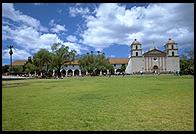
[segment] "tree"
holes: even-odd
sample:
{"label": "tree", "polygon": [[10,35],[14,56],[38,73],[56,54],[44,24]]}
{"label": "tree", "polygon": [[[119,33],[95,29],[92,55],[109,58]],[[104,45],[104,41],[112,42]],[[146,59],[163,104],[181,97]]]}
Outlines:
{"label": "tree", "polygon": [[8,73],[9,71],[9,65],[6,65],[2,66],[2,73]]}
{"label": "tree", "polygon": [[15,74],[19,74],[23,73],[23,66],[19,65],[15,65],[17,66],[12,66],[13,73]]}
{"label": "tree", "polygon": [[41,49],[34,55],[33,60],[32,62],[29,58],[28,60],[29,62],[27,63],[31,63],[36,66],[35,71],[37,71],[41,73],[41,72],[45,72],[47,74],[50,68],[52,68],[51,62],[52,60],[52,55],[48,50],[44,49]]}
{"label": "tree", "polygon": [[49,75],[49,70],[56,69],[59,78],[60,76],[61,78],[61,73],[60,71],[62,67],[65,63],[69,63],[69,62],[73,61],[76,55],[76,51],[74,50],[69,51],[69,47],[64,45],[60,43],[55,43],[51,46],[52,52],[47,51],[49,50],[43,49],[39,50],[34,56],[32,63],[36,66],[38,71],[40,72],[44,72],[43,75]]}
{"label": "tree", "polygon": [[88,52],[87,54],[82,56],[79,60],[80,68],[83,71],[89,71],[87,72],[91,74],[89,75],[98,75],[98,71],[103,71],[109,69],[111,69],[111,66],[109,62],[109,58],[108,60],[103,53],[98,52],[98,54],[95,54],[91,51],[90,55]]}
{"label": "tree", "polygon": [[193,49],[189,50],[188,50],[184,52],[184,53],[180,58],[180,65],[181,73],[187,75],[189,74],[194,75],[194,53]]}
{"label": "tree", "polygon": [[125,64],[122,64],[121,67],[121,71],[124,75],[126,67]]}
{"label": "tree", "polygon": [[9,48],[10,60],[10,70],[9,68],[11,74],[12,71],[12,60],[13,50],[12,49],[14,48],[13,45],[11,45],[7,48]]}
{"label": "tree", "polygon": [[30,63],[27,63],[25,66],[25,72],[28,73],[35,73],[33,72],[37,70],[37,68],[34,64]]}
{"label": "tree", "polygon": [[65,63],[69,63],[74,60],[74,59],[76,55],[76,51],[74,50],[69,51],[69,47],[64,45],[60,43],[54,43],[51,48],[52,48],[51,61],[49,59],[49,61],[53,67],[57,69],[58,78],[59,77],[61,77],[61,73],[60,71],[62,67]]}

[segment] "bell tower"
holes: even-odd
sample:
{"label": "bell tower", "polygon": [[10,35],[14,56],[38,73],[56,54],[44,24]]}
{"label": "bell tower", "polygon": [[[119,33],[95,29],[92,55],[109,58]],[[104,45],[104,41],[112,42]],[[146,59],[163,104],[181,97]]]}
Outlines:
{"label": "bell tower", "polygon": [[169,38],[165,45],[165,51],[167,54],[167,56],[172,57],[180,56],[178,54],[177,42],[176,44],[175,41],[170,38]]}
{"label": "bell tower", "polygon": [[140,42],[136,41],[138,40],[136,38],[131,45],[131,57],[142,57],[142,50]]}

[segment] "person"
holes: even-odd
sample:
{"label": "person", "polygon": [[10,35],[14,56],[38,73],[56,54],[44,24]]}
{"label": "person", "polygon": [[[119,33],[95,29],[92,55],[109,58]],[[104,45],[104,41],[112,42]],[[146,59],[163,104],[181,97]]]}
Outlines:
{"label": "person", "polygon": [[143,73],[141,70],[140,72],[141,76]]}

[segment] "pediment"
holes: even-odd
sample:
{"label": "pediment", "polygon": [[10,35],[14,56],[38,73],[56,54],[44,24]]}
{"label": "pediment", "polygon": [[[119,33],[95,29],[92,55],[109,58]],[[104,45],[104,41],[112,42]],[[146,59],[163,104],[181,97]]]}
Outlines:
{"label": "pediment", "polygon": [[144,52],[144,56],[166,56],[166,53],[161,51],[157,49],[154,49],[149,51],[145,53]]}

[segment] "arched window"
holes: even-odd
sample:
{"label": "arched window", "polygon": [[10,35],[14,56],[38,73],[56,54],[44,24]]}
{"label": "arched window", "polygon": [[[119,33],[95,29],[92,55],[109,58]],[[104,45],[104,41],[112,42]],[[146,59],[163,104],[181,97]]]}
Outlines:
{"label": "arched window", "polygon": [[138,49],[138,46],[136,44],[136,49]]}
{"label": "arched window", "polygon": [[138,52],[136,52],[136,56],[138,56]]}
{"label": "arched window", "polygon": [[170,49],[174,49],[174,48],[173,44],[171,47],[173,47]]}
{"label": "arched window", "polygon": [[172,56],[174,56],[174,52],[172,52]]}
{"label": "arched window", "polygon": [[158,69],[158,67],[159,66],[155,65],[153,67],[154,70]]}

